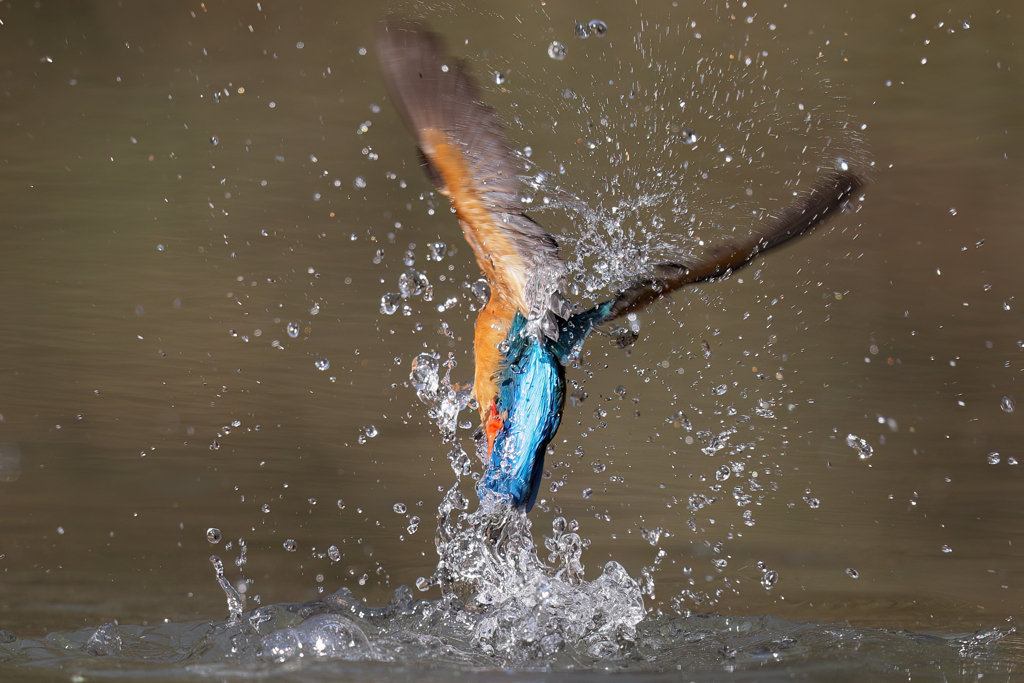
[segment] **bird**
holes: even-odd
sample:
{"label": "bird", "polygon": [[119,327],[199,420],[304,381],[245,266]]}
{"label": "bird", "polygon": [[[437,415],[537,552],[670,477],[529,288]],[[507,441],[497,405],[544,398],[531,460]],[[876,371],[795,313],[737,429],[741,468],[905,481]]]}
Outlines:
{"label": "bird", "polygon": [[584,341],[598,327],[643,308],[685,286],[725,278],[772,249],[819,226],[839,212],[865,183],[865,178],[842,163],[826,173],[775,218],[741,236],[699,254],[656,265],[606,301],[576,313],[563,294],[567,272],[556,240],[528,215],[521,197],[520,161],[506,137],[495,110],[484,103],[466,61],[451,57],[442,38],[424,23],[392,15],[378,25],[375,44],[386,89],[402,121],[415,138],[422,166],[438,191],[448,199],[490,289],[489,299],[480,311],[475,324],[473,396],[479,407],[486,469],[476,486],[481,501],[489,497],[529,512],[536,501],[544,469],[544,453],[559,427],[566,399],[565,364],[577,356]]}

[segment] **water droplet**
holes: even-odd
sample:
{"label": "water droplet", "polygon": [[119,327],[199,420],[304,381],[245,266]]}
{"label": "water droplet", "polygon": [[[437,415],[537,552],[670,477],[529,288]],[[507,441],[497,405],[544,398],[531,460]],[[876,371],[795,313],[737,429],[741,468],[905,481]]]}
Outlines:
{"label": "water droplet", "polygon": [[220,529],[212,527],[207,529],[206,536],[207,540],[212,544],[220,543],[222,536]]}
{"label": "water droplet", "polygon": [[374,438],[379,434],[377,429],[374,425],[364,426],[363,430],[367,437]]}
{"label": "water droplet", "polygon": [[565,59],[567,52],[566,47],[558,41],[552,41],[548,47],[547,53],[549,57],[557,61],[561,61]]}
{"label": "water droplet", "polygon": [[387,315],[393,315],[398,309],[402,297],[400,293],[387,293],[381,297],[381,303],[380,312]]}
{"label": "water droplet", "polygon": [[435,261],[441,261],[447,253],[447,245],[443,242],[437,241],[439,242],[433,242],[428,244],[428,249],[430,253],[430,258]]}
{"label": "water droplet", "polygon": [[721,384],[713,389],[712,393],[715,395],[722,395],[726,393],[728,388],[726,384]]}
{"label": "water droplet", "polygon": [[1014,398],[1009,396],[1004,396],[1001,400],[1001,408],[1004,412],[1011,413],[1014,411],[1016,403]]}
{"label": "water droplet", "polygon": [[316,315],[320,312],[320,308],[318,304],[314,304],[309,310],[310,315]]}
{"label": "water droplet", "polygon": [[957,215],[957,211],[955,207],[950,207],[949,209],[949,213],[951,216],[955,216]]}
{"label": "water droplet", "polygon": [[689,431],[692,430],[692,425],[683,411],[677,411],[667,421],[675,427],[682,427]]}
{"label": "water droplet", "polygon": [[398,514],[405,514],[407,511],[407,506],[403,503],[395,503],[393,507],[394,512]]}
{"label": "water droplet", "polygon": [[852,434],[848,434],[846,438],[846,444],[857,451],[860,459],[867,459],[873,456],[873,449],[866,440],[858,437]]}
{"label": "water droplet", "polygon": [[942,553],[950,553],[952,552],[952,548],[948,545],[942,545],[940,549]]}
{"label": "water droplet", "polygon": [[991,465],[995,465],[999,464],[1000,460],[1000,453],[992,451],[987,456],[987,462]]}
{"label": "water droplet", "polygon": [[852,568],[847,568],[846,570],[846,574],[855,579],[859,578],[859,573],[856,569]]}
{"label": "water droplet", "polygon": [[727,465],[723,465],[718,468],[715,475],[717,481],[725,481],[729,479],[732,473],[731,469]]}
{"label": "water droplet", "polygon": [[585,488],[582,493],[582,497],[585,499],[588,499],[592,497],[593,492],[592,488]]}
{"label": "water droplet", "polygon": [[283,544],[284,549],[289,552],[295,552],[297,549],[297,542],[293,539],[286,539]]}
{"label": "water droplet", "polygon": [[219,143],[219,138],[216,136],[212,136],[210,139],[211,144],[215,146],[220,144]]}
{"label": "water droplet", "polygon": [[330,362],[325,358],[317,358],[314,363],[315,367],[320,371],[327,371],[330,367]]}
{"label": "water droplet", "polygon": [[773,570],[767,570],[763,575],[761,579],[761,584],[765,589],[769,589],[773,587],[777,582],[779,577],[777,572]]}
{"label": "water droplet", "polygon": [[570,396],[570,401],[571,405],[576,407],[580,406],[584,403],[588,396],[588,395],[582,388],[578,388],[572,392]]}
{"label": "water droplet", "polygon": [[341,560],[341,554],[336,545],[331,545],[328,550],[328,556],[332,562],[336,562]]}
{"label": "water droplet", "polygon": [[492,75],[493,82],[497,85],[503,85],[506,81],[506,77],[503,73],[499,71],[495,71]]}
{"label": "water droplet", "polygon": [[702,348],[704,357],[706,359],[710,358],[711,354],[710,344],[705,339],[701,343]]}
{"label": "water droplet", "polygon": [[354,180],[353,184],[356,189],[363,189],[366,187],[366,183],[365,179],[361,176],[357,176]]}
{"label": "water droplet", "polygon": [[683,143],[687,145],[693,145],[698,141],[698,137],[693,129],[689,128],[683,128],[680,133]]}
{"label": "water droplet", "polygon": [[591,33],[589,26],[583,22],[577,22],[575,25],[574,32],[577,37],[581,39],[585,39],[590,37]]}
{"label": "water droplet", "polygon": [[599,37],[606,35],[608,28],[605,22],[595,19],[589,22],[588,26],[593,35]]}
{"label": "water droplet", "polygon": [[291,338],[297,338],[299,334],[300,329],[298,324],[293,322],[289,322],[286,327],[287,334]]}

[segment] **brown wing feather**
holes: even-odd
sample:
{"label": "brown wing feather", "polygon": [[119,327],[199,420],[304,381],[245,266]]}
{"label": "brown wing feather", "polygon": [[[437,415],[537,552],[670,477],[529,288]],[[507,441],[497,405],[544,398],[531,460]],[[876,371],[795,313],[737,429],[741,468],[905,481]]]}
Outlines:
{"label": "brown wing feather", "polygon": [[601,322],[606,322],[639,309],[681,287],[725,276],[748,265],[762,253],[807,232],[831,218],[865,182],[863,177],[849,171],[835,171],[820,179],[811,190],[783,212],[779,217],[740,240],[721,245],[699,258],[678,263],[667,263],[656,266],[653,273],[627,289],[617,296],[609,312]]}
{"label": "brown wing feather", "polygon": [[543,296],[533,297],[534,283],[543,275],[558,280],[562,270],[556,241],[526,214],[519,199],[519,167],[492,109],[480,102],[478,90],[465,64],[450,57],[441,38],[423,25],[394,16],[383,23],[377,33],[379,59],[391,97],[408,128],[414,133],[429,173],[438,189],[449,197],[479,265],[492,286],[492,295],[504,298],[526,316],[538,315]]}

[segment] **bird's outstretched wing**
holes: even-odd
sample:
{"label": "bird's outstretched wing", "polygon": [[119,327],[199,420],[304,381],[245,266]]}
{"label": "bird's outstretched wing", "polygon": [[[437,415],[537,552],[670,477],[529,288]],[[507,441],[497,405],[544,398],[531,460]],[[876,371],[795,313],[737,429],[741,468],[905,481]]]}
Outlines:
{"label": "bird's outstretched wing", "polygon": [[519,197],[521,186],[518,176],[522,169],[505,138],[494,111],[480,101],[476,85],[465,64],[449,56],[442,38],[417,22],[393,16],[379,26],[376,41],[379,59],[390,95],[406,125],[415,136],[425,167],[438,190],[449,197],[478,263],[500,304],[510,309],[509,320],[517,308],[529,319],[537,320],[546,314],[551,294],[559,287],[564,269],[553,237],[526,215]]}
{"label": "bird's outstretched wing", "polygon": [[864,183],[863,178],[849,171],[835,171],[821,178],[808,193],[802,196],[774,220],[750,233],[741,239],[723,244],[698,257],[677,263],[658,264],[653,272],[622,292],[612,301],[609,309],[600,322],[606,322],[642,308],[654,301],[684,286],[726,276],[748,265],[761,254],[807,232],[831,218]]}
{"label": "bird's outstretched wing", "polygon": [[865,178],[853,172],[836,170],[827,174],[817,181],[810,191],[802,195],[776,218],[740,239],[720,245],[703,254],[677,262],[660,264],[613,298],[574,316],[563,322],[555,352],[564,359],[569,356],[595,327],[640,309],[684,286],[724,277],[748,265],[761,254],[809,231],[831,218],[865,183]]}

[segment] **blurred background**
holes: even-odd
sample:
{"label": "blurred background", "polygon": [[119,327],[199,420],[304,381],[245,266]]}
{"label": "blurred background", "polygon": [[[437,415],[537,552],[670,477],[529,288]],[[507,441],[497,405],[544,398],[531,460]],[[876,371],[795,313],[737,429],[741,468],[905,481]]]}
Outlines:
{"label": "blurred background", "polygon": [[[304,601],[346,585],[374,605],[433,571],[436,504],[455,480],[443,441],[407,381],[412,360],[422,352],[453,359],[452,381],[470,379],[477,270],[448,206],[419,169],[417,152],[386,97],[373,48],[373,29],[388,9],[427,19],[472,66],[532,174],[533,215],[561,239],[579,301],[597,301],[645,259],[699,249],[755,225],[840,158],[868,171],[873,184],[830,226],[721,283],[697,287],[641,314],[639,341],[623,351],[596,337],[568,375],[577,396],[567,407],[532,523],[538,545],[557,515],[578,520],[590,578],[611,558],[653,581],[652,610],[752,613],[944,631],[994,626],[1021,613],[1024,469],[1021,450],[1024,282],[1021,278],[1024,90],[1020,19],[997,3],[822,3],[798,7],[782,2],[529,2],[368,5],[322,1],[142,3],[39,1],[0,4],[0,626],[26,637],[118,620],[123,624],[227,616],[208,556],[220,555],[232,582],[244,581],[249,605]],[[395,298],[409,267],[428,279],[430,292]],[[595,19],[605,22],[606,33],[575,29]]]}

